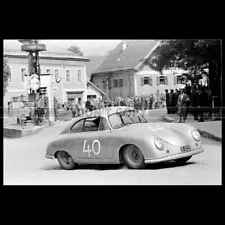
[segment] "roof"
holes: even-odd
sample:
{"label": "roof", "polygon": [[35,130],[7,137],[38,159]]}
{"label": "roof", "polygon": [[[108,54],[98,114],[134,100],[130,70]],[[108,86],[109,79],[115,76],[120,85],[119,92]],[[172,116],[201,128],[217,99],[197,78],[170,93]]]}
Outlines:
{"label": "roof", "polygon": [[[48,41],[44,40],[39,42],[41,43],[39,44],[45,44],[46,46],[46,51],[40,51],[39,54],[40,58],[44,58],[61,59],[85,61],[90,61],[88,58],[78,55],[74,53],[63,48],[56,44],[53,44],[49,39]],[[8,56],[21,57],[27,57],[28,55],[28,53],[24,51],[21,50],[22,43],[17,40],[4,40],[4,55]]]}
{"label": "roof", "polygon": [[67,133],[70,129],[73,124],[79,120],[83,118],[86,118],[99,116],[107,118],[110,115],[115,113],[124,111],[125,110],[136,110],[130,107],[120,106],[118,107],[109,107],[96,110],[87,112],[82,115],[82,116],[74,118],[60,133],[60,134]]}
{"label": "roof", "polygon": [[158,45],[160,41],[152,40],[128,40],[127,42],[126,40],[127,46],[127,48],[123,51],[122,47],[123,43],[123,41],[118,44],[115,49],[110,52],[110,53],[106,58],[100,65],[92,74],[93,74],[116,71],[121,70],[137,69],[135,68],[144,62],[142,61],[149,56],[155,49]]}
{"label": "roof", "polygon": [[98,116],[107,117],[112,114],[124,111],[125,110],[135,110],[134,108],[123,106],[120,106],[116,107],[109,107],[96,110],[92,111],[90,111],[82,115],[82,117],[91,117]]}
{"label": "roof", "polygon": [[86,69],[87,79],[89,80],[91,76],[91,75],[97,68],[102,62],[104,60],[105,56],[93,55],[89,55],[90,62],[86,63]]}
{"label": "roof", "polygon": [[106,96],[106,93],[105,93],[96,86],[90,81],[87,81],[87,84],[89,84],[93,87],[98,91],[104,95]]}

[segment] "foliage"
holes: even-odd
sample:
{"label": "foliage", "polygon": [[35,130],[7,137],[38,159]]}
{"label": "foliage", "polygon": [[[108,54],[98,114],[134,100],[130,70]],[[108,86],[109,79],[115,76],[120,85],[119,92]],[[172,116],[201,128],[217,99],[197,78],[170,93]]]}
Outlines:
{"label": "foliage", "polygon": [[188,40],[165,40],[161,41],[159,46],[151,57],[150,59],[146,60],[146,64],[150,66],[154,70],[158,71],[162,74],[164,70],[173,67],[181,68],[189,72],[186,74],[189,79],[196,79],[201,78],[201,74],[209,75],[209,70],[208,71],[210,64],[213,64],[219,66],[221,65],[221,41],[216,39],[206,40],[202,40],[190,39]]}
{"label": "foliage", "polygon": [[3,64],[3,78],[4,92],[4,96],[7,91],[8,84],[8,80],[11,75],[10,67],[9,67],[7,63],[7,59],[5,58],[4,57]]}
{"label": "foliage", "polygon": [[68,49],[69,51],[74,52],[74,53],[79,55],[82,56],[83,56],[83,53],[80,49],[80,48],[74,45],[72,47],[71,45]]}

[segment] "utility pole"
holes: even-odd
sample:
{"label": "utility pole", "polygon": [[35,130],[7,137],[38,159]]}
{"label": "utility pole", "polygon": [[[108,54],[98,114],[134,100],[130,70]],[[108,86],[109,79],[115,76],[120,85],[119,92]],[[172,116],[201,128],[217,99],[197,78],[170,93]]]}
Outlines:
{"label": "utility pole", "polygon": [[[28,92],[29,96],[29,100],[34,101],[34,109],[35,113],[34,114],[36,119],[36,105],[37,91],[39,90],[40,86],[40,76],[41,76],[40,72],[39,53],[41,51],[46,51],[46,46],[43,44],[39,44],[37,40],[35,39],[20,39],[19,41],[24,44],[21,46],[21,50],[24,51],[28,52],[28,72],[27,76],[30,78],[28,80],[30,81],[28,85],[29,85],[29,90]],[[37,124],[38,122],[35,118],[35,123]],[[31,81],[32,79],[32,83]]]}

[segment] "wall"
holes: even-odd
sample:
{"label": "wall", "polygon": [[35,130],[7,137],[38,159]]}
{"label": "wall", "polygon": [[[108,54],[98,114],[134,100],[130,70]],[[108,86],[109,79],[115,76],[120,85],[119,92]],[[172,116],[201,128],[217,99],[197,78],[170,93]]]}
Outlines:
{"label": "wall", "polygon": [[[137,86],[137,95],[141,95],[156,94],[158,89],[159,93],[165,93],[165,89],[168,89],[170,92],[170,89],[174,89],[173,90],[178,89],[183,85],[181,84],[174,84],[174,76],[175,76],[184,72],[183,70],[177,70],[171,71],[173,70],[168,70],[163,72],[163,75],[167,76],[168,81],[168,85],[157,85],[157,77],[160,76],[160,73],[155,71],[151,69],[147,66],[146,65],[143,69],[135,73],[135,78]],[[152,79],[152,86],[148,85],[141,85],[141,78],[144,77],[151,77]],[[176,74],[174,75],[173,76],[173,72],[176,72]]]}
{"label": "wall", "polygon": [[[67,97],[66,92],[69,91],[83,91],[83,100],[86,101],[86,66],[85,62],[75,61],[56,60],[46,59],[40,59],[41,71],[42,74],[46,73],[46,69],[50,69],[51,74],[54,74],[54,69],[59,69],[59,77],[64,78],[58,83],[54,82],[54,76],[52,75],[50,81],[51,79],[53,91],[53,96],[57,97],[61,103],[67,101]],[[12,72],[12,81],[9,83],[8,90],[4,97],[4,106],[7,106],[7,102],[10,101],[13,96],[22,96],[20,94],[27,95],[27,90],[26,76],[25,78],[25,82],[21,82],[21,71],[20,73],[22,67],[26,68],[26,73],[28,70],[28,58],[17,58],[7,57],[8,64],[11,68]],[[43,86],[48,86],[49,80],[48,76],[41,77],[41,82]],[[69,69],[71,73],[71,79],[70,83],[66,82],[66,70]],[[78,73],[76,72],[80,69],[81,71],[81,82],[78,82]]]}
{"label": "wall", "polygon": [[87,84],[87,95],[96,95],[96,97],[97,99],[102,98],[102,94],[94,88],[89,84]]}
{"label": "wall", "polygon": [[[133,71],[118,71],[109,73],[93,75],[92,82],[104,92],[108,95],[107,96],[111,98],[120,97],[124,98],[128,96],[135,96],[134,74],[134,72]],[[107,79],[110,75],[111,84],[110,88],[107,90],[102,81]],[[117,79],[119,85],[119,79],[123,79],[123,87],[120,87],[114,88],[114,80]],[[126,78],[126,83],[125,81]]]}

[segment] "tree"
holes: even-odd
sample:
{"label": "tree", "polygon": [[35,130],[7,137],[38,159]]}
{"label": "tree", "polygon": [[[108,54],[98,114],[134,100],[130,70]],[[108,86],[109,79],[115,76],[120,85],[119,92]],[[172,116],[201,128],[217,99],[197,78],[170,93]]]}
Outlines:
{"label": "tree", "polygon": [[206,74],[209,78],[210,85],[215,94],[218,95],[219,88],[221,75],[221,41],[216,39],[206,40],[199,40],[194,39],[190,40],[167,40],[161,41],[159,47],[155,51],[151,57],[144,62],[154,70],[158,71],[162,74],[164,69],[168,69],[175,65],[175,67],[183,69],[188,71],[187,76],[191,81],[198,80],[202,74]]}
{"label": "tree", "polygon": [[10,67],[9,67],[7,63],[8,63],[6,58],[4,58],[3,63],[3,78],[4,92],[4,96],[7,91],[8,85],[8,80],[11,75]]}
{"label": "tree", "polygon": [[71,45],[68,49],[69,51],[74,52],[74,53],[79,55],[82,56],[83,56],[83,54],[80,49],[80,48],[74,45],[72,47]]}

